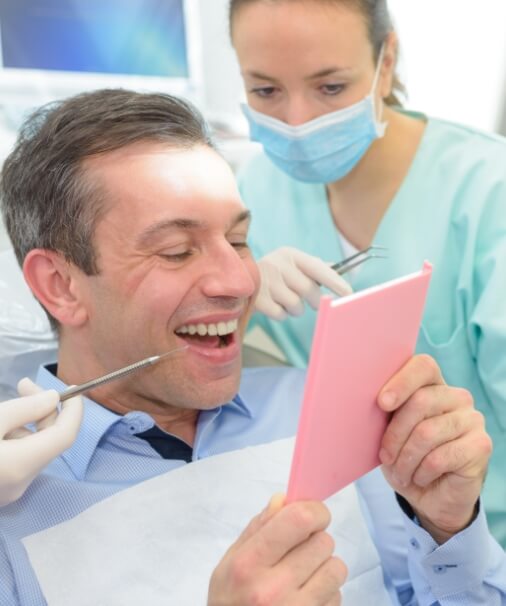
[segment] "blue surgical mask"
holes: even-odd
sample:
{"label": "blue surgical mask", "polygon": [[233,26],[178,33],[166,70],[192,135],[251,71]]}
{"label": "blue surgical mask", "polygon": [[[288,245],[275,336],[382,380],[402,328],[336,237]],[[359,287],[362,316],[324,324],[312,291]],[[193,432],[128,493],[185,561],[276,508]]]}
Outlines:
{"label": "blue surgical mask", "polygon": [[346,108],[325,114],[315,119],[298,126],[292,126],[272,117],[254,110],[243,103],[242,109],[249,123],[251,140],[261,143],[267,156],[283,171],[296,180],[312,183],[329,183],[343,178],[356,166],[375,139],[383,136],[387,125],[377,119],[375,105],[375,91],[382,62],[383,47],[380,54],[371,92],[362,100]]}

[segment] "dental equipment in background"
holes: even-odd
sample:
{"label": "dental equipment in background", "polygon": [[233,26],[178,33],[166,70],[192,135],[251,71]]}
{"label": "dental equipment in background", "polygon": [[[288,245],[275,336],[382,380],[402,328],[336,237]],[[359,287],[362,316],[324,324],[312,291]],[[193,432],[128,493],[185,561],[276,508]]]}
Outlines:
{"label": "dental equipment in background", "polygon": [[386,247],[374,245],[372,245],[367,248],[357,252],[341,261],[331,265],[331,268],[335,270],[338,274],[343,275],[366,261],[373,258],[388,258],[388,255],[374,252],[377,251],[384,251],[388,250]]}
{"label": "dental equipment in background", "polygon": [[124,377],[141,369],[155,364],[166,357],[180,351],[187,349],[189,345],[185,345],[171,350],[159,355],[152,356],[139,361],[97,378],[81,384],[70,387],[60,393],[60,401],[62,402],[74,396],[94,388]]}

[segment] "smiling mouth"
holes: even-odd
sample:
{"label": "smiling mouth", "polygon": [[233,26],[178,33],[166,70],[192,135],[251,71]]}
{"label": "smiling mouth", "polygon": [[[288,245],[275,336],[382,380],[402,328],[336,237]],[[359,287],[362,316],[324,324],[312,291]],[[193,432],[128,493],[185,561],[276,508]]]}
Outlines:
{"label": "smiling mouth", "polygon": [[177,336],[185,340],[188,344],[192,344],[209,348],[224,348],[230,345],[234,342],[234,334],[237,330],[238,326],[238,319],[226,322],[222,322],[206,324],[203,323],[183,325],[174,332]]}

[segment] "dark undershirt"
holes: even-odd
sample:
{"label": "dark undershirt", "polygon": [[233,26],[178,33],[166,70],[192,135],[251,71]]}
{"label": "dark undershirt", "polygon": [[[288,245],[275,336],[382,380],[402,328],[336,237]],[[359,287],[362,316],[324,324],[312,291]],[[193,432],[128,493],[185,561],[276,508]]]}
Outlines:
{"label": "dark undershirt", "polygon": [[145,432],[135,434],[136,437],[146,440],[154,450],[160,454],[164,459],[179,460],[183,460],[189,463],[192,461],[192,448],[182,440],[161,430],[158,426],[154,426]]}

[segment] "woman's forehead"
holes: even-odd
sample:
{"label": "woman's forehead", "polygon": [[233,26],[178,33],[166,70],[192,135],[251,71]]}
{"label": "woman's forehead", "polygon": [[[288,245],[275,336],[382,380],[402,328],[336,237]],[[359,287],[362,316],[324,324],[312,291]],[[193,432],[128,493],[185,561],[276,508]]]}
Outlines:
{"label": "woman's forehead", "polygon": [[293,63],[293,57],[297,55],[297,63],[301,60],[307,63],[322,61],[327,56],[333,57],[333,61],[339,63],[338,67],[344,68],[353,66],[363,56],[371,57],[371,45],[366,21],[361,13],[339,4],[316,2],[318,9],[308,2],[289,2],[273,3],[255,2],[242,8],[234,22],[234,34],[233,41],[243,70],[254,69],[255,65],[264,64],[274,67],[278,64]]}

